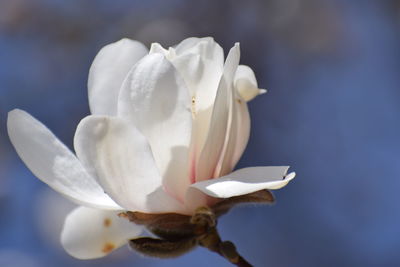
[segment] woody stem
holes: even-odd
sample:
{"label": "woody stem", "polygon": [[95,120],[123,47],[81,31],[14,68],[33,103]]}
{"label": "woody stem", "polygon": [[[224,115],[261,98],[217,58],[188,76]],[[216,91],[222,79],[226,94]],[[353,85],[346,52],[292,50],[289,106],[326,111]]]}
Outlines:
{"label": "woody stem", "polygon": [[252,267],[252,265],[240,255],[237,251],[235,246],[232,242],[228,241],[223,241],[221,240],[217,230],[214,226],[204,235],[199,238],[199,244],[204,247],[209,249],[209,250],[219,254],[233,264],[240,267]]}
{"label": "woody stem", "polygon": [[252,265],[245,259],[235,250],[235,255],[232,255],[233,257],[225,255],[225,254],[221,252],[222,251],[216,252],[225,258],[233,264],[240,267],[252,267]]}

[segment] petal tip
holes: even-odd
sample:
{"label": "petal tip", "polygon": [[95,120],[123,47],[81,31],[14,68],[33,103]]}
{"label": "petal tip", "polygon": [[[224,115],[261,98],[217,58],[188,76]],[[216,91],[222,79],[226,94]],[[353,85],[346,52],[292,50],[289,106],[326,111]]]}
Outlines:
{"label": "petal tip", "polygon": [[268,92],[266,89],[259,89],[259,95],[260,95],[264,94]]}
{"label": "petal tip", "polygon": [[284,180],[288,180],[289,181],[295,178],[296,174],[295,172],[290,172],[292,173],[287,174],[284,176]]}
{"label": "petal tip", "polygon": [[127,42],[134,41],[126,37],[125,37],[123,38],[122,38],[118,41],[116,42]]}
{"label": "petal tip", "polygon": [[26,112],[20,109],[16,108],[11,110],[8,113],[8,120],[19,114],[26,114]]}

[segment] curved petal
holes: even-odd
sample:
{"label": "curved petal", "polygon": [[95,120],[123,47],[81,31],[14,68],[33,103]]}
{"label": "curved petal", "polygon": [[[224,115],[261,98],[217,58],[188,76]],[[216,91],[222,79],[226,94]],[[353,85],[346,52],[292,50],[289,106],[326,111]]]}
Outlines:
{"label": "curved petal", "polygon": [[162,181],[153,158],[150,147],[145,137],[131,124],[125,120],[116,117],[96,116],[88,116],[79,123],[74,140],[75,149],[78,157],[87,169],[92,173],[98,177],[99,182],[109,195],[124,208],[128,210],[158,213],[159,212],[173,212],[182,210],[180,203],[166,193],[162,188]]}
{"label": "curved petal", "polygon": [[157,43],[152,43],[150,47],[150,49],[149,54],[153,54],[158,53],[163,54],[166,58],[171,59],[174,57],[175,57],[175,51],[171,46],[168,50],[162,47],[161,44]]}
{"label": "curved petal", "polygon": [[126,38],[103,47],[96,56],[89,71],[88,86],[89,103],[92,114],[101,115],[116,115],[117,109],[118,96],[122,83],[132,66],[148,53],[147,48],[142,43]]}
{"label": "curved petal", "polygon": [[236,132],[236,139],[234,143],[234,149],[230,164],[231,164],[230,168],[233,169],[241,157],[247,145],[250,136],[250,132],[251,124],[250,116],[247,104],[240,96],[236,96],[235,103],[234,102],[237,121]]}
{"label": "curved petal", "polygon": [[224,68],[224,73],[218,88],[217,96],[215,102],[211,119],[210,126],[204,146],[198,158],[196,169],[196,181],[200,181],[213,178],[219,160],[223,151],[224,145],[229,135],[227,132],[228,130],[228,124],[231,116],[230,113],[232,109],[233,78],[239,62],[240,54],[239,44],[235,44],[228,54]]}
{"label": "curved petal", "polygon": [[162,54],[156,53],[144,58],[136,65],[128,75],[122,87],[119,99],[119,116],[127,119],[134,124],[150,143],[151,149],[158,168],[163,178],[164,185],[169,192],[179,199],[182,200],[184,194],[190,183],[188,176],[188,149],[191,141],[192,123],[191,100],[188,90],[179,74],[171,63]]}
{"label": "curved petal", "polygon": [[212,106],[216,95],[217,87],[223,71],[224,57],[222,48],[211,37],[199,38],[192,37],[184,40],[174,48],[171,47],[167,50],[157,43],[153,43],[150,50],[150,54],[161,53],[172,62],[182,76],[186,84],[191,92],[191,96],[200,97],[197,102],[196,111],[200,110],[204,110]]}
{"label": "curved petal", "polygon": [[223,152],[220,158],[219,166],[215,175],[215,177],[223,176],[229,174],[234,168],[236,164],[240,158],[247,144],[250,134],[250,116],[247,105],[246,101],[233,89],[229,115],[228,132],[227,138],[226,138]]}
{"label": "curved petal", "polygon": [[51,131],[29,114],[21,110],[16,109],[8,113],[8,120],[7,124],[9,137],[18,154],[35,176],[55,190],[77,203],[93,207],[107,209],[121,209],[118,205],[104,193],[103,189],[99,185],[92,176],[89,175],[75,156],[68,148],[57,139]]}
{"label": "curved petal", "polygon": [[173,53],[175,55],[170,57],[171,61],[182,76],[196,100],[196,112],[207,109],[213,105],[220,79],[223,71],[224,59],[223,49],[210,36],[205,38],[189,38],[181,42],[175,49],[171,49],[169,54]]}
{"label": "curved petal", "polygon": [[252,69],[249,67],[245,65],[239,65],[239,66],[236,72],[234,80],[235,87],[240,96],[247,102],[253,99],[258,95],[261,94],[266,93],[266,89],[260,89],[258,88],[258,84],[254,73]]}
{"label": "curved petal", "polygon": [[214,173],[214,177],[220,177],[228,174],[232,171],[234,166],[232,165],[233,161],[233,157],[236,147],[236,143],[238,132],[237,133],[238,127],[238,115],[241,115],[238,113],[236,100],[237,98],[241,101],[238,97],[233,87],[231,87],[231,91],[229,105],[229,113],[227,130],[227,134],[226,136],[223,150],[219,159],[218,166]]}
{"label": "curved petal", "polygon": [[136,237],[141,233],[143,229],[142,227],[130,222],[126,219],[118,217],[118,211],[108,211],[83,207],[78,207],[68,214],[65,220],[61,236],[61,242],[65,250],[72,256],[79,259],[91,259],[103,257],[118,248],[127,243],[129,239],[132,239]]}
{"label": "curved petal", "polygon": [[222,70],[224,57],[222,48],[220,46],[212,37],[206,37],[200,38],[194,37],[190,37],[180,42],[174,49],[176,55],[179,56],[187,54],[195,54],[199,55],[203,58],[212,60],[216,63],[220,65]]}
{"label": "curved petal", "polygon": [[190,37],[183,40],[178,44],[176,45],[174,49],[176,50],[177,54],[181,54],[191,49],[197,45],[197,44],[203,40],[212,39],[211,37],[200,38],[196,37]]}
{"label": "curved petal", "polygon": [[226,176],[196,183],[190,187],[197,189],[210,196],[218,198],[227,198],[235,196],[247,194],[264,189],[278,189],[284,186],[296,176],[294,172],[287,174],[288,166],[283,166],[281,167],[253,167],[240,169]]}
{"label": "curved petal", "polygon": [[230,114],[228,130],[229,134],[227,138],[223,152],[220,159],[220,165],[215,176],[217,177],[226,175],[231,172],[243,153],[247,145],[250,134],[250,116],[246,102],[251,100],[258,95],[267,92],[263,89],[258,89],[257,82],[254,73],[250,67],[243,65],[239,65],[236,71],[234,81],[234,86],[232,94],[232,100],[230,108]]}
{"label": "curved petal", "polygon": [[[185,83],[190,91],[190,95],[196,98],[198,90],[204,90],[210,92],[214,91],[214,96],[215,98],[215,93],[220,77],[216,71],[210,72],[209,66],[206,66],[203,60],[200,55],[196,54],[187,54],[179,57],[174,57],[171,61],[182,77]],[[199,107],[196,104],[194,111],[196,112]],[[205,83],[214,86],[212,87],[208,86],[204,87]],[[218,77],[218,80],[214,79]],[[205,73],[207,71],[210,73]]]}

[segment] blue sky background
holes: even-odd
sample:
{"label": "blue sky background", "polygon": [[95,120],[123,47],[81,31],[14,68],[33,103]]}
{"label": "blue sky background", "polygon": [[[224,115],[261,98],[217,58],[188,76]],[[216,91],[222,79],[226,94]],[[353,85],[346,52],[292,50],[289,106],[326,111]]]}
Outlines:
{"label": "blue sky background", "polygon": [[9,141],[6,131],[7,112],[14,108],[24,109],[44,123],[71,148],[75,128],[81,118],[89,114],[86,86],[88,69],[100,47],[124,37],[136,39],[148,45],[152,42],[159,42],[166,46],[175,44],[189,36],[212,36],[227,50],[237,41],[241,43],[241,63],[250,65],[256,73],[260,87],[269,89],[268,93],[250,102],[252,121],[251,139],[238,167],[265,165],[291,165],[298,176],[289,186],[274,193],[278,201],[274,206],[237,208],[220,220],[219,227],[222,237],[235,243],[241,253],[256,266],[400,266],[400,209],[399,205],[400,171],[400,1],[396,0],[308,0],[234,1],[220,0],[189,1],[179,0],[117,1],[29,0],[2,0],[0,4],[0,266],[145,266],[230,266],[221,258],[201,248],[173,261],[144,258],[124,248],[103,259],[88,261],[77,261],[64,252],[58,240],[63,218],[75,206],[53,192],[32,175],[17,156]]}

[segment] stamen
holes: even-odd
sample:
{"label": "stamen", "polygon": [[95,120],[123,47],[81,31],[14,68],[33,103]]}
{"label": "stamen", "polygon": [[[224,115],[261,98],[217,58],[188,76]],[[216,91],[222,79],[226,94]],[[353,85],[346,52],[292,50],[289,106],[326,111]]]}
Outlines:
{"label": "stamen", "polygon": [[192,116],[195,117],[196,115],[196,100],[195,96],[192,96],[191,107]]}

